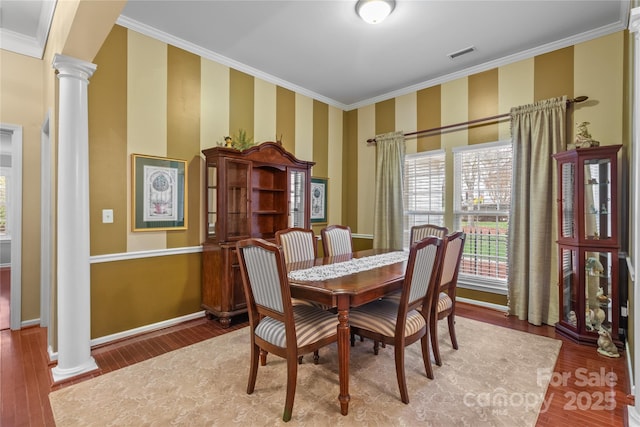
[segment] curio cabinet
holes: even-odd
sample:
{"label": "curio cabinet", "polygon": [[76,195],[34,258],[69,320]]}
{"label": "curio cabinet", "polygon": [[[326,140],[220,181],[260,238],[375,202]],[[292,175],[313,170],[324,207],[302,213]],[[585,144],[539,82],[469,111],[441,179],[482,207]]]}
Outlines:
{"label": "curio cabinet", "polygon": [[206,239],[203,244],[202,269],[202,306],[209,316],[217,317],[223,326],[229,326],[232,316],[246,312],[246,304],[235,246],[237,241],[252,237],[274,240],[276,230],[292,227],[310,228],[310,207],[309,200],[311,167],[314,163],[297,159],[277,142],[265,142],[243,151],[224,147],[213,147],[202,151],[205,157],[206,214],[205,219]]}
{"label": "curio cabinet", "polygon": [[558,153],[553,156],[557,160],[558,184],[558,239],[559,259],[558,263],[560,294],[560,319],[556,326],[557,331],[577,342],[591,344],[597,343],[600,328],[607,329],[617,347],[622,347],[619,328],[620,307],[618,289],[618,260],[619,240],[617,222],[618,209],[617,186],[617,169],[619,145],[579,148]]}

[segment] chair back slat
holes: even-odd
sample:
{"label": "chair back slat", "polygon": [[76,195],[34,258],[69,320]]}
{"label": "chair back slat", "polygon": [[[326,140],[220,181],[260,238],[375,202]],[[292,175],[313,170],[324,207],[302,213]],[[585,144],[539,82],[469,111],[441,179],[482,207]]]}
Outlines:
{"label": "chair back slat", "polygon": [[312,229],[291,228],[290,229],[280,230],[276,232],[276,243],[281,246],[284,254],[285,262],[288,263],[296,262],[313,259],[317,258],[317,248],[315,235]]}
{"label": "chair back slat", "polygon": [[438,252],[438,245],[434,244],[430,244],[416,250],[413,271],[411,275],[411,281],[410,292],[408,302],[410,304],[421,298],[426,298],[429,284],[431,281],[434,270],[437,266],[435,264],[436,256]]}
{"label": "chair back slat", "polygon": [[322,241],[324,252],[324,256],[333,256],[345,254],[349,254],[353,252],[352,236],[350,226],[331,225],[321,230]]}
{"label": "chair back slat", "polygon": [[242,249],[245,261],[246,269],[254,299],[256,304],[270,309],[280,313],[284,313],[281,285],[277,267],[277,261],[275,252],[256,246],[250,246]]}
{"label": "chair back slat", "polygon": [[448,228],[435,225],[431,224],[424,224],[411,227],[410,238],[410,245],[424,239],[425,238],[430,236],[434,236],[439,238],[444,239],[448,232]]}
{"label": "chair back slat", "polygon": [[458,275],[466,238],[466,234],[462,231],[458,231],[449,235],[445,239],[445,243],[444,258],[442,264],[439,283],[440,283],[440,288],[447,287],[451,284],[457,282]]}

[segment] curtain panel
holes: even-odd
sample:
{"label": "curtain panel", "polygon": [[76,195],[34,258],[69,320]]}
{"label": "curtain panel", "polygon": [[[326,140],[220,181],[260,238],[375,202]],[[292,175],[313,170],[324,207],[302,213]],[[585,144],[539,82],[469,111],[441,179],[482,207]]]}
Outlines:
{"label": "curtain panel", "polygon": [[376,136],[376,174],[374,220],[374,236],[373,247],[403,250],[403,186],[405,147],[404,132],[399,131]]}
{"label": "curtain panel", "polygon": [[511,213],[508,242],[509,254],[508,300],[509,314],[514,315],[535,325],[552,324],[558,322],[558,295],[557,246],[555,242],[557,235],[556,207],[555,165],[552,155],[566,147],[566,96],[511,108],[511,129],[513,144],[513,161]]}

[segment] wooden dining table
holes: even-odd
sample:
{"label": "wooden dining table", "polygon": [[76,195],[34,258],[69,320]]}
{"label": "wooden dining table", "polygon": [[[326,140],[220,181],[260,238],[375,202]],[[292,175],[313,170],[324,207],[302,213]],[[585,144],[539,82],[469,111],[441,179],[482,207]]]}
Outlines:
{"label": "wooden dining table", "polygon": [[[337,308],[337,333],[338,363],[340,392],[338,397],[342,414],[347,416],[350,398],[349,389],[350,333],[349,316],[350,307],[356,307],[378,299],[389,293],[401,288],[406,270],[406,260],[382,266],[377,266],[367,270],[332,278],[321,280],[302,280],[289,278],[291,297],[309,300]],[[356,258],[361,258],[393,252],[389,250],[371,249],[338,256],[321,258],[287,264],[288,272],[326,265],[346,262]]]}

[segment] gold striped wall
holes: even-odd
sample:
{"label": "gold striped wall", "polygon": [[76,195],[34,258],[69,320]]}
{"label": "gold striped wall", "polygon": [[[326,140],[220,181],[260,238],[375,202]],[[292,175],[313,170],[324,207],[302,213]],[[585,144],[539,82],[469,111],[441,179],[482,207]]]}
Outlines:
{"label": "gold striped wall", "polygon": [[[374,182],[370,165],[375,161],[375,147],[366,145],[366,140],[380,133],[400,130],[407,132],[443,126],[509,112],[511,107],[529,104],[539,100],[565,95],[571,98],[580,95],[589,96],[589,100],[570,109],[569,129],[574,133],[575,123],[589,120],[591,134],[603,144],[625,143],[622,139],[624,56],[624,31],[614,34],[421,90],[417,92],[363,107],[345,114],[345,127],[354,131],[345,134],[345,146],[356,155],[358,186],[348,186],[344,210],[356,213],[356,233],[372,234],[373,224],[367,217],[373,206],[372,198]],[[497,122],[490,122],[424,137],[408,137],[407,153],[443,149],[449,151],[454,147],[501,140],[510,138],[508,119]]]}
{"label": "gold striped wall", "polygon": [[[95,59],[98,69],[89,85],[91,255],[99,259],[93,261],[91,270],[92,320],[92,338],[99,337],[200,311],[200,253],[139,258],[132,253],[196,247],[204,241],[204,164],[200,152],[242,129],[257,142],[280,139],[286,149],[302,160],[315,161],[312,175],[329,178],[328,221],[342,224],[343,112],[336,108],[116,25]],[[134,153],[187,160],[188,180],[187,230],[131,232],[131,157]],[[114,209],[114,224],[102,224],[102,209]],[[101,262],[100,255],[129,254],[126,260]]]}
{"label": "gold striped wall", "polygon": [[[590,101],[578,105],[570,115],[570,130],[575,122],[589,121],[591,134],[603,144],[628,143],[622,140],[624,31],[349,111],[343,110],[115,25],[95,60],[98,69],[89,86],[90,116],[91,256],[151,251],[198,246],[204,238],[203,163],[200,152],[242,128],[256,141],[281,139],[284,147],[299,158],[316,162],[312,175],[329,178],[328,222],[350,225],[354,233],[366,235],[373,232],[373,215],[375,147],[365,142],[377,134],[398,130],[411,132],[508,112],[510,108],[550,97],[588,95]],[[97,337],[199,311],[200,275],[200,253],[92,264],[92,337]],[[180,158],[188,161],[188,229],[184,231],[131,232],[131,198],[130,155],[134,153]],[[509,138],[509,122],[502,121],[431,136],[407,139],[407,153],[443,149],[450,153],[452,148]],[[114,209],[114,224],[101,224],[101,209]],[[135,302],[129,312],[118,309],[123,300]],[[481,299],[504,304],[501,298],[480,295]],[[445,203],[451,208],[454,199],[449,192]],[[453,177],[448,173],[446,184],[452,189]],[[123,313],[116,323],[111,317],[114,312]],[[450,227],[454,219],[450,215],[445,219]],[[145,301],[144,311],[134,308]]]}
{"label": "gold striped wall", "polygon": [[[623,138],[624,31],[614,34],[424,89],[417,92],[363,107],[345,114],[345,128],[353,130],[345,134],[345,146],[351,161],[348,171],[351,179],[357,179],[357,183],[345,186],[344,206],[347,222],[356,233],[369,234],[373,233],[374,177],[375,147],[366,144],[366,140],[378,134],[393,131],[411,132],[459,123],[509,112],[512,107],[529,104],[540,100],[566,95],[570,98],[581,95],[589,96],[589,100],[570,109],[568,116],[568,127],[573,135],[576,123],[587,121],[591,123],[588,130],[604,145],[627,143]],[[455,147],[509,139],[511,134],[508,119],[497,122],[490,122],[424,137],[408,137],[407,142],[407,153],[444,149],[447,153],[446,198],[447,214],[445,221],[449,227],[453,227],[453,193],[453,166],[451,150]],[[468,292],[468,296],[506,305],[506,297]]]}

